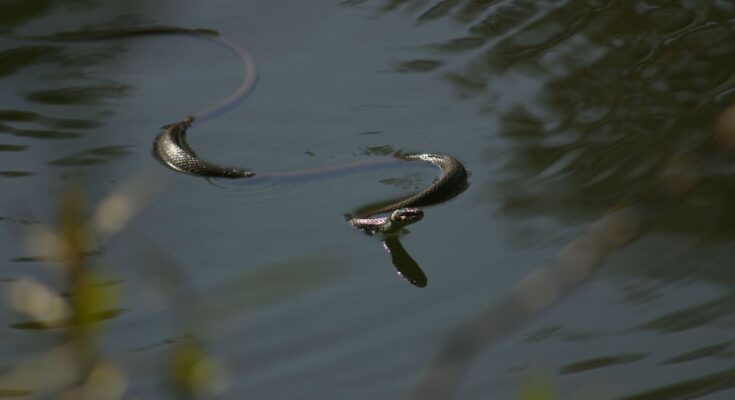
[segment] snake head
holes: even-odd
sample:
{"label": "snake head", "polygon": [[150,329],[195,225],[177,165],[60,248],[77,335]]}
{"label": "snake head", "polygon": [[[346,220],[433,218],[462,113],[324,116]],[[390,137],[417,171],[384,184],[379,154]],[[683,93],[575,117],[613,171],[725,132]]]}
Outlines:
{"label": "snake head", "polygon": [[391,230],[396,231],[406,226],[416,222],[422,219],[424,214],[422,210],[417,208],[402,208],[397,210],[396,210],[390,215],[390,219],[392,227]]}

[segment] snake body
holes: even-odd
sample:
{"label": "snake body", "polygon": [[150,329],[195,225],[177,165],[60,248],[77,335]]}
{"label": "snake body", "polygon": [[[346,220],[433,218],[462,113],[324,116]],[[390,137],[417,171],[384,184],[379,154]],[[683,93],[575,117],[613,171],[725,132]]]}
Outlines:
{"label": "snake body", "polygon": [[[156,138],[153,145],[153,155],[167,167],[178,172],[206,178],[252,178],[257,176],[274,177],[306,178],[313,171],[302,171],[262,174],[239,168],[221,166],[202,159],[190,148],[185,139],[188,129],[220,114],[239,104],[254,87],[257,80],[257,64],[251,53],[240,45],[209,29],[190,29],[162,26],[152,27],[128,28],[117,30],[106,30],[82,31],[59,33],[49,37],[37,37],[31,39],[61,41],[105,40],[139,36],[160,35],[183,35],[207,40],[223,46],[238,56],[243,65],[244,74],[241,83],[228,98],[199,113],[190,115],[180,121],[164,126],[162,131]],[[369,234],[379,233],[392,234],[399,232],[404,226],[417,221],[423,217],[423,212],[418,208],[437,204],[455,197],[467,187],[467,172],[459,161],[449,155],[423,153],[419,154],[407,154],[395,153],[394,158],[410,162],[416,161],[429,163],[439,168],[442,175],[428,187],[420,192],[407,198],[349,217],[347,221],[359,229]],[[334,167],[329,170],[334,171],[340,167]]]}
{"label": "snake body", "polygon": [[[189,116],[181,121],[165,126],[154,142],[153,153],[164,165],[175,171],[201,177],[214,178],[251,178],[260,174],[244,169],[217,165],[202,159],[188,146],[185,136],[189,128],[234,106],[252,90],[257,80],[257,65],[251,53],[239,45],[208,30],[183,30],[175,28],[169,33],[183,33],[211,40],[229,49],[240,58],[244,67],[244,75],[240,85],[229,98],[201,113]],[[348,222],[357,228],[369,234],[379,233],[395,234],[405,226],[421,219],[424,213],[418,207],[425,207],[447,201],[461,193],[467,186],[467,171],[458,160],[448,155],[423,153],[419,154],[404,154],[396,153],[393,157],[406,161],[414,161],[427,162],[439,168],[442,174],[432,185],[412,196],[349,218]],[[168,32],[163,27],[144,31],[139,29],[136,34]],[[268,177],[278,177],[280,173],[268,173]],[[389,212],[389,216],[378,216]]]}
{"label": "snake body", "polygon": [[[447,201],[462,192],[467,187],[467,173],[463,165],[453,157],[440,154],[402,154],[398,153],[393,156],[406,161],[421,161],[430,163],[438,167],[443,174],[427,188],[414,195],[348,219],[353,226],[369,234],[379,233],[390,234],[397,233],[403,226],[419,221],[423,216],[423,212],[417,207],[425,207]],[[248,178],[257,176],[257,173],[239,168],[220,166],[201,159],[188,145],[185,139],[185,134],[194,121],[194,117],[187,117],[185,120],[165,126],[154,142],[154,155],[165,165],[175,171],[201,177],[216,178]],[[380,217],[375,215],[391,212],[390,216]],[[277,178],[280,173],[269,173],[268,176]]]}
{"label": "snake body", "polygon": [[157,137],[154,142],[153,149],[154,155],[166,166],[175,171],[201,177],[240,178],[251,177],[255,173],[237,168],[222,167],[208,162],[198,157],[184,140],[184,135],[186,131],[192,124],[194,118],[190,117],[183,121],[165,126],[163,131]]}

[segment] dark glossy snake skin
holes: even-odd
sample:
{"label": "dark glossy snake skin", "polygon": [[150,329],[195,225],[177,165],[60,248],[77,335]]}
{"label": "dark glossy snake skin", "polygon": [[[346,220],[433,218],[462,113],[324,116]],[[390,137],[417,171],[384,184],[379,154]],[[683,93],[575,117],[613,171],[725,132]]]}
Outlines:
{"label": "dark glossy snake skin", "polygon": [[[256,176],[256,173],[244,169],[220,166],[201,159],[187,144],[185,138],[188,129],[233,108],[253,90],[257,80],[257,65],[251,53],[240,45],[220,35],[216,31],[205,29],[191,29],[163,26],[152,26],[137,28],[67,32],[59,33],[52,36],[32,38],[38,40],[63,41],[76,41],[107,40],[155,35],[176,35],[194,37],[216,43],[228,49],[238,56],[243,65],[243,75],[242,82],[228,98],[202,112],[190,115],[181,121],[166,125],[154,141],[153,153],[164,165],[175,171],[201,177],[214,178],[248,178]],[[394,157],[407,162],[421,161],[429,163],[439,168],[442,175],[427,188],[412,196],[348,218],[351,224],[369,234],[379,233],[393,234],[398,232],[405,226],[423,218],[423,212],[418,208],[437,204],[448,200],[460,194],[467,186],[467,173],[462,164],[451,156],[436,154],[394,154]],[[309,175],[310,171],[282,173],[289,176],[299,175],[303,178]],[[267,173],[268,177],[278,177],[279,173]],[[377,216],[389,212],[390,216]],[[333,166],[332,171],[340,168]]]}
{"label": "dark glossy snake skin", "polygon": [[253,176],[254,173],[241,169],[224,167],[213,164],[203,160],[196,155],[189,147],[184,140],[184,135],[186,131],[191,125],[194,118],[190,117],[181,122],[164,126],[164,131],[155,139],[153,151],[155,156],[166,166],[178,172],[203,177],[242,178]]}
{"label": "dark glossy snake skin", "polygon": [[[348,219],[351,224],[369,234],[379,233],[392,234],[396,233],[405,226],[423,218],[423,212],[417,207],[425,207],[447,201],[461,193],[467,186],[468,175],[463,165],[453,157],[439,154],[395,154],[394,157],[410,162],[418,161],[431,163],[439,168],[442,174],[432,185],[420,192],[407,198],[372,210],[368,212]],[[166,166],[178,172],[209,178],[245,178],[257,176],[255,172],[237,168],[219,166],[199,158],[187,144],[184,137],[194,118],[189,117],[183,121],[165,126],[163,131],[154,141],[154,154]],[[391,212],[391,216],[377,218],[375,215]],[[279,174],[269,173],[269,177],[277,177]]]}

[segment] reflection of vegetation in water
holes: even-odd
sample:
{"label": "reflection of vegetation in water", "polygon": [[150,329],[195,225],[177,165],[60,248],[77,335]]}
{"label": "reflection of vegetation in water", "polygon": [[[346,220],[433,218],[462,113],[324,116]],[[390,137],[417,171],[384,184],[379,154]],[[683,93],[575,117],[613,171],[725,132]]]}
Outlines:
{"label": "reflection of vegetation in water", "polygon": [[632,363],[645,358],[645,354],[616,354],[612,356],[591,358],[582,360],[563,366],[560,370],[560,374],[570,374],[581,373],[600,368],[606,368],[623,364]]}
{"label": "reflection of vegetation in water", "polygon": [[53,46],[45,46],[37,45],[35,46],[23,46],[0,51],[0,78],[6,77],[21,71],[25,68],[43,63],[55,62],[60,59],[60,49]]}
{"label": "reflection of vegetation in water", "polygon": [[[716,1],[616,2],[573,0],[561,3],[524,0],[386,0],[370,2],[355,0],[342,3],[364,7],[378,3],[377,13],[397,12],[412,15],[417,25],[424,28],[437,19],[456,21],[461,33],[427,44],[416,58],[394,64],[397,73],[434,73],[452,84],[461,95],[477,98],[484,104],[481,111],[497,113],[500,122],[498,134],[510,148],[505,159],[503,180],[489,188],[500,200],[506,214],[517,217],[550,216],[564,221],[594,218],[611,206],[634,205],[646,214],[649,229],[708,239],[732,239],[735,235],[735,182],[732,178],[732,155],[719,145],[732,143],[732,139],[712,136],[717,116],[735,100],[735,32],[732,28],[733,3]],[[696,271],[700,280],[721,284],[728,292],[703,303],[687,306],[641,324],[637,329],[669,334],[712,324],[732,315],[735,299],[731,292],[734,274],[722,267]],[[629,399],[670,399],[717,393],[733,387],[733,370],[725,370],[636,395]],[[667,282],[679,279],[692,280],[692,271],[702,265],[702,260],[678,261],[644,269],[639,263],[618,266],[615,272]],[[733,357],[718,346],[693,353],[697,357]],[[616,357],[587,360],[593,365],[606,365],[620,361]],[[690,360],[692,349],[685,349],[675,360]],[[574,371],[580,365],[569,364]]]}
{"label": "reflection of vegetation in water", "polygon": [[104,146],[87,150],[56,160],[49,162],[49,164],[54,166],[75,167],[90,165],[107,163],[114,160],[130,155],[132,153],[129,149],[133,146]]}
{"label": "reflection of vegetation in water", "polygon": [[[486,100],[505,95],[515,98],[512,93],[500,93],[493,83],[509,73],[520,73],[542,84],[538,97],[509,102],[500,111],[499,135],[511,145],[505,166],[507,178],[491,190],[502,198],[505,212],[516,216],[549,215],[563,219],[598,214],[616,204],[636,204],[658,208],[666,217],[654,221],[658,229],[702,235],[703,231],[729,238],[735,234],[735,184],[725,162],[732,157],[711,142],[716,116],[734,100],[735,32],[731,26],[733,5],[710,1],[691,3],[680,1],[659,3],[569,1],[562,5],[524,0],[486,1],[415,1],[393,2],[385,0],[380,13],[413,5],[422,8],[414,13],[417,22],[430,23],[426,16],[455,20],[465,26],[463,35],[428,45],[433,58],[444,65],[436,71],[467,94]],[[400,64],[399,71],[415,62],[420,64],[427,58],[424,53],[418,59]],[[455,58],[455,53],[468,53],[470,58]]]}
{"label": "reflection of vegetation in water", "polygon": [[0,171],[0,175],[1,177],[12,178],[16,178],[30,176],[34,174],[32,172],[24,171],[14,171],[10,170],[12,171]]}
{"label": "reflection of vegetation in water", "polygon": [[11,28],[20,26],[32,20],[46,15],[51,12],[64,8],[85,6],[88,7],[96,5],[98,2],[94,0],[36,0],[32,1],[20,0],[10,0],[0,3],[0,28]]}
{"label": "reflection of vegetation in water", "polygon": [[[119,43],[80,44],[18,39],[46,32],[74,29],[64,17],[57,18],[57,14],[67,14],[71,8],[83,13],[91,10],[113,12],[123,16],[110,19],[99,25],[106,27],[140,23],[140,17],[127,17],[140,5],[135,2],[119,3],[108,1],[70,0],[50,0],[14,1],[0,3],[0,39],[4,39],[0,47],[0,80],[6,80],[18,87],[8,93],[19,93],[18,104],[27,103],[32,105],[31,109],[0,109],[0,133],[15,136],[21,143],[0,143],[0,146],[17,146],[32,147],[37,140],[75,139],[85,136],[89,131],[104,126],[104,117],[111,115],[110,100],[128,95],[129,85],[98,76],[92,72],[96,66],[110,63],[123,53],[124,47]],[[77,111],[90,117],[64,118]],[[43,107],[43,116],[34,109]],[[43,24],[31,24],[43,18]],[[16,174],[15,178],[32,174]],[[94,147],[89,152],[97,151]]]}
{"label": "reflection of vegetation in water", "polygon": [[54,105],[99,104],[104,100],[115,97],[121,97],[127,93],[127,87],[124,85],[109,85],[99,84],[95,86],[85,87],[66,87],[57,89],[43,90],[31,92],[26,95],[26,99],[33,102]]}
{"label": "reflection of vegetation in water", "polygon": [[[548,214],[564,218],[586,212],[596,215],[611,205],[623,202],[658,202],[667,182],[662,177],[670,168],[693,169],[703,155],[711,153],[708,143],[714,118],[735,97],[730,90],[734,81],[735,34],[729,25],[733,6],[717,2],[669,2],[648,7],[632,2],[609,3],[574,0],[561,5],[524,0],[486,1],[385,1],[380,2],[379,12],[410,12],[418,23],[430,24],[432,19],[451,19],[464,25],[464,34],[428,45],[424,55],[395,65],[398,72],[435,70],[466,95],[490,99],[513,94],[499,92],[494,83],[512,71],[543,83],[538,99],[516,101],[501,111],[500,135],[510,142],[513,150],[506,166],[511,176],[493,190],[503,197],[505,210],[516,215]],[[730,191],[721,189],[733,186],[712,175],[692,194],[707,203],[693,213],[691,204],[665,223],[682,225],[678,229],[692,230],[692,224],[704,218],[720,229],[732,232],[733,226],[724,226],[710,210],[733,210]],[[458,53],[469,53],[469,58],[454,57]]]}
{"label": "reflection of vegetation in water", "polygon": [[100,126],[99,122],[81,119],[76,119],[56,118],[45,116],[35,112],[22,111],[14,110],[4,109],[0,111],[0,121],[7,122],[20,122],[37,123],[53,129],[92,129],[97,128]]}
{"label": "reflection of vegetation in water", "polygon": [[8,125],[0,124],[0,133],[4,133],[19,137],[25,138],[53,140],[62,139],[74,139],[82,136],[82,134],[74,132],[61,131],[45,129],[18,129]]}
{"label": "reflection of vegetation in water", "polygon": [[663,362],[665,364],[674,364],[703,359],[711,357],[726,358],[731,358],[734,350],[733,347],[733,341],[726,341],[728,342],[719,343],[698,348],[692,350],[671,358]]}

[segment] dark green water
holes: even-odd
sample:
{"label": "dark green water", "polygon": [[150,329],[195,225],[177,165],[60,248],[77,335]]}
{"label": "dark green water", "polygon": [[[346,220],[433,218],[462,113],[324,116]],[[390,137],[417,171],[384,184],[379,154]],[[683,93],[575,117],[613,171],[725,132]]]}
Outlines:
{"label": "dark green water", "polygon": [[[98,237],[88,263],[100,266],[120,295],[112,308],[124,311],[99,325],[96,350],[125,376],[128,398],[179,398],[168,377],[171,356],[192,342],[218,364],[215,397],[226,399],[371,399],[430,398],[423,388],[437,386],[433,397],[512,399],[534,389],[534,377],[540,375],[559,399],[730,399],[735,397],[734,343],[735,161],[722,114],[735,101],[735,5],[725,1],[593,1],[450,0],[149,2],[15,0],[0,2],[0,240],[1,290],[10,298],[19,279],[31,277],[63,293],[67,289],[57,267],[36,260],[35,247],[24,245],[31,229],[58,226],[57,200],[71,184],[83,185],[90,212],[112,192],[142,179],[150,199],[114,237]],[[190,131],[189,142],[204,159],[261,170],[313,168],[400,151],[442,152],[459,158],[471,172],[469,189],[452,202],[435,207],[400,240],[428,277],[428,287],[417,289],[398,277],[378,239],[365,236],[344,222],[344,215],[372,202],[410,193],[431,183],[430,169],[372,171],[304,185],[254,186],[231,190],[167,170],[151,156],[151,144],[160,127],[224,99],[240,81],[238,59],[213,44],[184,37],[150,37],[111,42],[49,43],[14,39],[84,28],[163,25],[213,29],[253,51],[261,69],[257,89],[236,109]],[[0,396],[44,389],[13,378],[19,367],[65,341],[65,329],[33,330],[18,324],[30,320],[3,299],[0,332]],[[625,247],[584,233],[615,211],[627,212],[635,231]],[[568,266],[577,263],[592,271],[569,284],[515,286],[547,265]],[[588,240],[557,257],[558,252],[581,235]],[[449,375],[433,375],[444,366]]]}

